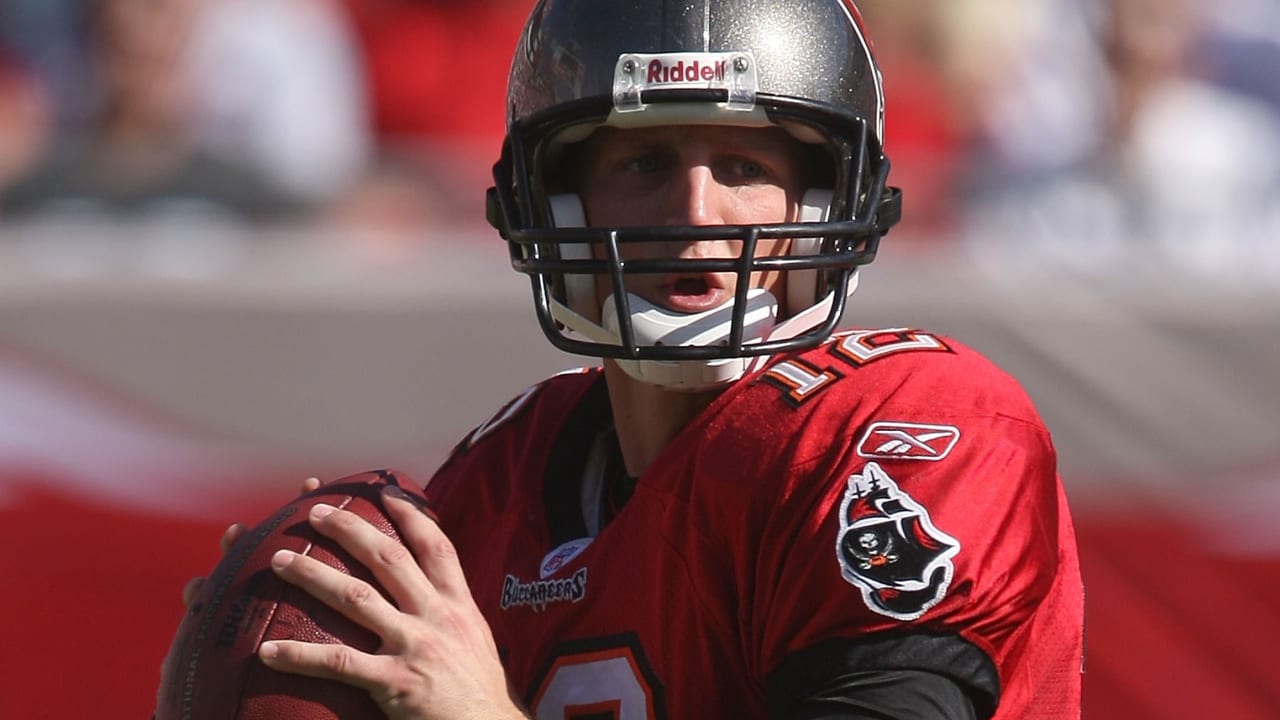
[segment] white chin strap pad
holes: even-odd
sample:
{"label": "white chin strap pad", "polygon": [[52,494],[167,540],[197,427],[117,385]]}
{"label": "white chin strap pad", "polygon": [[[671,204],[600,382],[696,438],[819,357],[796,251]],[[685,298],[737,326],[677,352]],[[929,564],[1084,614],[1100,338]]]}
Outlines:
{"label": "white chin strap pad", "polygon": [[[628,294],[633,332],[638,345],[689,347],[705,347],[728,344],[732,322],[733,302],[703,312],[685,313],[668,310],[633,294]],[[761,288],[747,291],[747,308],[744,318],[744,338],[764,338],[776,322],[779,304],[772,294]],[[620,337],[614,296],[610,295],[603,304],[603,327]]]}
{"label": "white chin strap pad", "polygon": [[[713,309],[697,313],[678,313],[653,304],[633,294],[627,294],[631,312],[631,325],[637,344],[643,346],[708,347],[727,344],[732,326],[733,303],[727,303]],[[725,358],[727,359],[686,361],[616,360],[620,367],[636,380],[668,388],[693,391],[713,388],[735,380],[745,372],[750,358]],[[778,307],[777,299],[765,289],[753,289],[748,292],[743,336],[748,342],[757,341],[767,336],[776,322]],[[610,295],[602,307],[603,327],[610,335],[620,340],[621,335],[614,297]]]}

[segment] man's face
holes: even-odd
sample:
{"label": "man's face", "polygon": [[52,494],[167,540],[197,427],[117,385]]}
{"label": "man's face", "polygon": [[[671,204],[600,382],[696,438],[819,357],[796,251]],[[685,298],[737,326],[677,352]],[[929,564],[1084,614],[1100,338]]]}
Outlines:
{"label": "man's face", "polygon": [[[746,128],[715,126],[674,126],[627,130],[600,128],[588,139],[579,176],[581,197],[589,226],[716,225],[760,224],[795,221],[805,178],[796,142],[780,128]],[[627,290],[671,311],[690,313],[713,309],[732,299],[737,279],[734,273],[689,273],[673,275],[628,275]],[[650,243],[622,245],[623,258],[716,258],[739,257],[742,241],[717,240],[692,243]],[[783,276],[778,272],[754,273],[750,283],[784,299]],[[756,256],[784,256],[790,243],[785,240],[760,240]],[[601,302],[612,289],[607,278],[598,283]]]}

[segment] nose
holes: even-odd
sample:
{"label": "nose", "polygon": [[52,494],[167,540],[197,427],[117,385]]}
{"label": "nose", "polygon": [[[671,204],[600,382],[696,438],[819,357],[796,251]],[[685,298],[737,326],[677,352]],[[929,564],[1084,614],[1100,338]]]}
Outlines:
{"label": "nose", "polygon": [[[726,188],[717,180],[712,170],[706,164],[690,163],[674,176],[669,186],[665,222],[669,225],[708,226],[727,224]],[[736,251],[728,240],[705,240],[663,244],[662,254],[682,258],[711,258],[736,257]]]}
{"label": "nose", "polygon": [[667,220],[670,225],[709,225],[724,224],[724,189],[716,179],[710,168],[704,164],[694,163],[684,167],[678,175],[678,180],[670,185],[668,216]]}

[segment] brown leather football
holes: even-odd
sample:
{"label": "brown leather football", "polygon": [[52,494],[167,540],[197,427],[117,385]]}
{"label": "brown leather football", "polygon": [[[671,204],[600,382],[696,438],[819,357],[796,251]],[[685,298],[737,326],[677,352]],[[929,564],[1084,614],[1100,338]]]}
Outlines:
{"label": "brown leather football", "polygon": [[285,505],[235,543],[210,574],[179,625],[161,677],[155,720],[371,720],[385,717],[364,690],[333,682],[277,672],[266,667],[255,655],[264,640],[292,639],[324,643],[341,642],[365,652],[376,652],[379,642],[376,636],[275,575],[270,566],[271,556],[282,547],[310,556],[379,587],[370,574],[335,543],[313,531],[308,521],[309,510],[317,503],[325,503],[356,513],[390,536],[399,539],[379,496],[386,485],[397,485],[412,498],[422,499],[421,489],[405,476],[386,470],[355,475],[325,485]]}

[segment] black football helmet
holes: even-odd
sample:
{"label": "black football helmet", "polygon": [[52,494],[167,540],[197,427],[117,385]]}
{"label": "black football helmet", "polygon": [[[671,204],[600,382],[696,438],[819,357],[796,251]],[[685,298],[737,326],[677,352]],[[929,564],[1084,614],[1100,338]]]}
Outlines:
{"label": "black football helmet", "polygon": [[[880,238],[900,217],[901,192],[887,186],[888,163],[881,148],[884,103],[880,76],[856,7],[848,0],[542,0],[536,4],[515,50],[507,92],[507,134],[488,197],[488,219],[509,243],[513,268],[531,277],[537,315],[544,332],[557,347],[573,353],[618,359],[628,372],[644,381],[675,388],[698,389],[730,382],[769,354],[817,346],[836,329],[860,267],[874,260]],[[630,227],[586,227],[580,202],[558,166],[573,154],[566,150],[602,125],[623,128],[680,124],[781,126],[813,152],[820,184],[806,192],[798,222],[756,225]],[[738,279],[735,301],[693,321],[695,328],[656,336],[643,327],[649,307],[625,289],[632,274],[736,272]],[[619,246],[629,243],[711,240],[741,240],[741,257],[725,259],[657,259],[620,262]],[[751,272],[786,271],[787,294],[781,316],[747,288]],[[791,238],[789,256],[755,258],[757,240]],[[605,276],[614,289],[602,308],[595,289],[597,276]]]}

